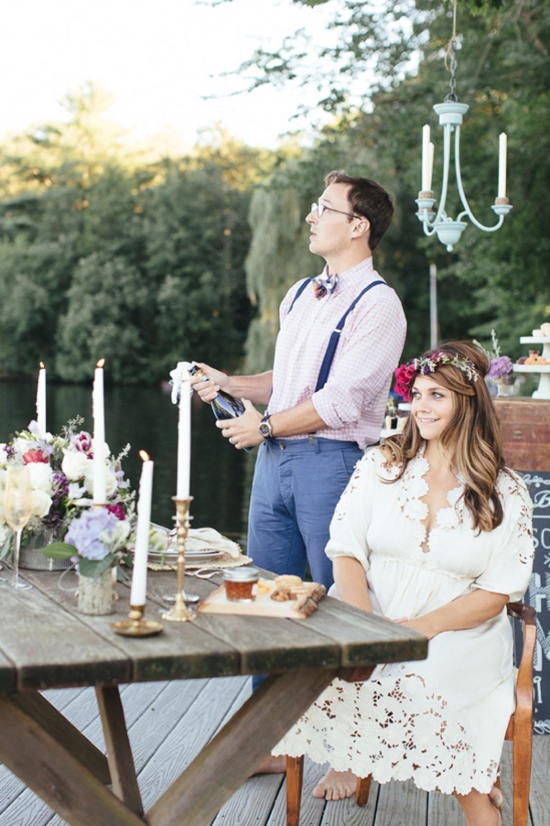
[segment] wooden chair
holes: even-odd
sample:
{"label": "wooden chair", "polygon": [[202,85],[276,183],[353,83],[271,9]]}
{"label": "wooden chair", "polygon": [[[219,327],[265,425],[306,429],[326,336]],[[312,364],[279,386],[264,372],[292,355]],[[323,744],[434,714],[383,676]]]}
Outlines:
{"label": "wooden chair", "polygon": [[[523,603],[508,603],[507,608],[508,615],[521,624],[523,643],[517,679],[517,704],[508,724],[505,739],[513,742],[513,826],[527,826],[531,767],[533,700],[532,675],[533,662],[536,639],[536,613],[534,608]],[[287,826],[298,826],[303,773],[303,757],[295,758],[287,757],[286,781],[287,785]],[[355,799],[359,806],[365,805],[368,799],[371,780],[371,776],[357,779]]]}

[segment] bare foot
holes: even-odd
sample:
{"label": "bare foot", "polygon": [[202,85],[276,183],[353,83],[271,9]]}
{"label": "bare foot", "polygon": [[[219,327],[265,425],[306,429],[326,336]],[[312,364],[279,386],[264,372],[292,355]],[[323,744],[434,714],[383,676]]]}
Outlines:
{"label": "bare foot", "polygon": [[356,792],[357,776],[352,771],[338,772],[331,768],[313,791],[313,796],[317,798],[324,798],[327,800],[337,800],[352,796]]}
{"label": "bare foot", "polygon": [[253,775],[267,773],[282,773],[286,772],[286,756],[277,756],[269,755],[263,759],[253,773]]}

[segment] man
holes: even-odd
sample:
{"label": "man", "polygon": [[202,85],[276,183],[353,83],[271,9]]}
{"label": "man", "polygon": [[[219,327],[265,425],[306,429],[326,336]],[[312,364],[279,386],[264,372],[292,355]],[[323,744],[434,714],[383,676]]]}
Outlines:
{"label": "man", "polygon": [[[331,563],[324,553],[333,511],[365,447],[378,441],[393,370],[401,355],[407,326],[399,297],[373,269],[372,253],[391,223],[393,207],[390,197],[376,182],[332,171],[325,180],[325,190],[306,218],[311,228],[309,251],[324,258],[327,264],[319,279],[305,279],[291,287],[280,307],[280,331],[277,340],[273,370],[259,375],[231,377],[204,364],[199,364],[208,381],[195,376],[192,381],[204,402],[212,400],[220,389],[244,400],[245,412],[239,418],[217,422],[223,433],[238,449],[259,445],[250,503],[248,552],[255,564],[280,574],[289,573],[303,577],[308,562],[313,580],[328,587],[333,583]],[[264,417],[252,404],[268,404]]]}

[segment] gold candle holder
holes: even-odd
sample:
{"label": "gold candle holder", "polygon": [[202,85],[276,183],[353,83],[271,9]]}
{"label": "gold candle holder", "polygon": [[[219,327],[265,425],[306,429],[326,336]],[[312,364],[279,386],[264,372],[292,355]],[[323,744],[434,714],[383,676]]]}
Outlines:
{"label": "gold candle holder", "polygon": [[178,551],[177,568],[177,589],[174,606],[161,617],[169,621],[182,622],[194,620],[197,616],[196,611],[189,609],[185,603],[186,597],[184,590],[185,562],[185,547],[189,526],[189,509],[193,496],[182,500],[176,497],[172,497],[176,507],[176,514],[175,518]]}
{"label": "gold candle holder", "polygon": [[143,615],[145,611],[145,605],[139,606],[130,606],[129,620],[114,622],[111,626],[117,634],[126,636],[139,637],[156,635],[162,632],[164,626],[159,622],[143,620]]}

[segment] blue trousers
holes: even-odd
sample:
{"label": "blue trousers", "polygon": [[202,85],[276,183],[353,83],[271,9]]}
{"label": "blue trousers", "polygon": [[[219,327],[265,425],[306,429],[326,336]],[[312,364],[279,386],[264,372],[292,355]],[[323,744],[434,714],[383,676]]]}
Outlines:
{"label": "blue trousers", "polygon": [[329,537],[329,526],[335,508],[357,462],[364,455],[355,442],[345,442],[313,437],[296,440],[270,439],[260,445],[256,463],[249,512],[248,553],[256,565],[279,574],[296,574],[303,578],[308,562],[313,580],[324,584],[327,589],[333,584],[332,563],[324,553]]}

